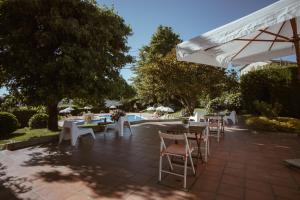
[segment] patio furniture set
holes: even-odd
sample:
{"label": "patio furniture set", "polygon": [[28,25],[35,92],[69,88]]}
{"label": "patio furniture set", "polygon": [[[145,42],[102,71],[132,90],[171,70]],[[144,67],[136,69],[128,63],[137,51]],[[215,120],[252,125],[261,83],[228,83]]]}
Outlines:
{"label": "patio furniture set", "polygon": [[[218,142],[220,142],[220,138],[224,135],[224,124],[231,120],[235,124],[237,120],[236,114],[234,110],[229,116],[225,116],[223,113],[213,114],[204,115],[196,111],[195,116],[189,118],[196,121],[191,121],[186,125],[178,125],[164,132],[159,131],[160,141],[161,139],[160,146],[159,173],[159,182],[163,181],[162,180],[162,173],[169,174],[181,177],[184,179],[183,184],[183,188],[186,189],[187,187],[187,170],[188,168],[192,169],[193,175],[196,175],[196,171],[199,159],[203,162],[207,162],[210,151],[209,146],[209,137],[216,137]],[[183,174],[175,172],[174,167],[175,166],[183,167],[184,170]],[[166,157],[168,164],[169,170],[163,168],[163,158]],[[201,149],[204,149],[204,160],[201,151]],[[204,148],[200,147],[202,142],[204,144]],[[178,159],[184,162],[178,162]]]}

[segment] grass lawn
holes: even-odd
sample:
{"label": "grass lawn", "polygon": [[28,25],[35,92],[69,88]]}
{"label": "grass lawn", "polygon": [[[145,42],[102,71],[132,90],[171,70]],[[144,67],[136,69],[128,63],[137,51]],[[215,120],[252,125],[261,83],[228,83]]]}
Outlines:
{"label": "grass lawn", "polygon": [[12,133],[0,139],[0,145],[14,141],[25,141],[35,137],[45,136],[54,135],[59,133],[59,131],[55,131],[55,132],[49,130],[45,128],[41,129],[32,129],[25,127],[27,128],[23,128],[19,129]]}

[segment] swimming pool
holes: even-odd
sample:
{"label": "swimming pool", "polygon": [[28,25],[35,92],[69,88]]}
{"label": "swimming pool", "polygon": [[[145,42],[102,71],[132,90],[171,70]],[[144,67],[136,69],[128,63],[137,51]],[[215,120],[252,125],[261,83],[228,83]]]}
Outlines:
{"label": "swimming pool", "polygon": [[[98,115],[94,116],[94,119],[89,123],[93,124],[97,124],[101,122],[112,122],[111,117],[112,116],[108,114],[106,115]],[[127,115],[129,122],[134,122],[143,120],[145,119],[140,116],[132,114],[128,114],[130,115]],[[83,120],[76,120],[76,124],[81,125],[85,124],[85,121]]]}

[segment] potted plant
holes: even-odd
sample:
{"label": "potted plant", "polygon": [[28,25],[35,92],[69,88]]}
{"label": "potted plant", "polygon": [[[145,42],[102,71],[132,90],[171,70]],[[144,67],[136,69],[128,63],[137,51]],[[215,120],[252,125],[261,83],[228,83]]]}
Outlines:
{"label": "potted plant", "polygon": [[117,109],[115,110],[113,110],[111,116],[111,120],[115,122],[117,122],[118,121],[120,117],[127,115],[126,114],[123,110]]}

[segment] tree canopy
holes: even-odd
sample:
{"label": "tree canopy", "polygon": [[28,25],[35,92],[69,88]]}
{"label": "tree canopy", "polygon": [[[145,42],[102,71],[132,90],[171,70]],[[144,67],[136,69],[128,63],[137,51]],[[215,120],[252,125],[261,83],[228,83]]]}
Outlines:
{"label": "tree canopy", "polygon": [[195,107],[200,96],[204,96],[208,95],[213,98],[219,95],[224,91],[228,89],[236,83],[235,75],[228,76],[224,69],[217,68],[210,66],[177,61],[176,56],[175,46],[180,40],[178,35],[174,33],[171,28],[159,26],[155,34],[154,33],[148,46],[143,47],[140,51],[140,59],[135,70],[136,75],[134,82],[139,97],[145,102],[149,104],[177,101],[185,108],[186,108],[189,114],[192,114]]}
{"label": "tree canopy", "polygon": [[131,33],[131,28],[125,24],[124,20],[110,9],[101,7],[92,0],[37,0],[33,1],[21,0],[1,0],[0,5],[0,84],[6,87],[11,91],[16,91],[22,94],[27,102],[33,104],[42,104],[48,106],[49,120],[49,129],[57,129],[57,103],[63,98],[84,98],[88,99],[97,98],[104,98],[115,81],[120,79],[119,70],[127,63],[133,60],[128,54],[127,38]]}

